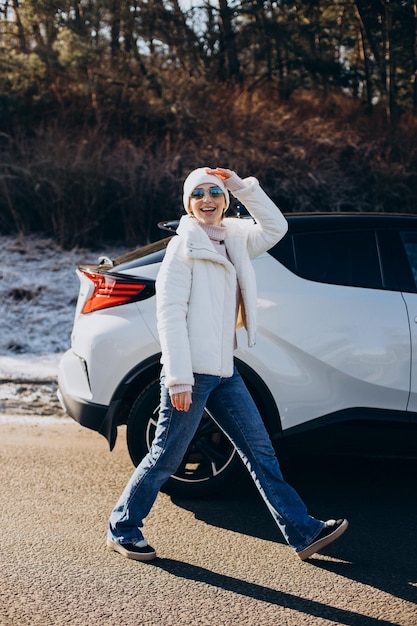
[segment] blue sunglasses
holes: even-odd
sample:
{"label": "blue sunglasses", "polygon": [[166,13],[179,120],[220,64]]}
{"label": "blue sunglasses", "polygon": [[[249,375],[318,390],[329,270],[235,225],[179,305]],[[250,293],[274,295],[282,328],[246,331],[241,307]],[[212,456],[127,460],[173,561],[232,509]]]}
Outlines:
{"label": "blue sunglasses", "polygon": [[[190,195],[191,198],[196,200],[200,200],[204,198],[206,191],[206,190],[199,188],[197,188],[192,191]],[[223,190],[219,187],[211,187],[208,191],[210,197],[216,199],[223,195],[224,195]]]}

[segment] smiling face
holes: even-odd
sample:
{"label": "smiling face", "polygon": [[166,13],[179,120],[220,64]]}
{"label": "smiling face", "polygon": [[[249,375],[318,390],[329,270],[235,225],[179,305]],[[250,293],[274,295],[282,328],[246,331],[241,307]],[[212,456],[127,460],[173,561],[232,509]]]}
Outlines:
{"label": "smiling face", "polygon": [[223,212],[226,207],[226,199],[224,194],[220,188],[211,183],[205,183],[197,186],[190,195],[189,204],[189,213],[197,219],[205,224],[215,226],[220,226],[223,216]]}

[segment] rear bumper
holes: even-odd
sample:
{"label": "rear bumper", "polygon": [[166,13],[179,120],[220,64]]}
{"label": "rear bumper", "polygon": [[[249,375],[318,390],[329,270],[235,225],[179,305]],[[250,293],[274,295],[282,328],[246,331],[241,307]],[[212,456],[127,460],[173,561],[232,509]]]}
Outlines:
{"label": "rear bumper", "polygon": [[57,394],[61,404],[66,413],[81,425],[102,434],[108,441],[111,449],[115,446],[117,435],[117,421],[113,419],[120,401],[112,401],[108,404],[100,404],[92,401],[92,395],[85,361],[76,355],[72,350],[67,350],[62,357],[58,369],[58,390]]}
{"label": "rear bumper", "polygon": [[65,412],[77,422],[81,425],[102,434],[109,442],[110,450],[114,448],[117,436],[117,428],[114,424],[113,416],[117,409],[119,402],[115,401],[109,406],[96,404],[77,399],[69,395],[58,382],[58,389],[57,394],[60,402]]}

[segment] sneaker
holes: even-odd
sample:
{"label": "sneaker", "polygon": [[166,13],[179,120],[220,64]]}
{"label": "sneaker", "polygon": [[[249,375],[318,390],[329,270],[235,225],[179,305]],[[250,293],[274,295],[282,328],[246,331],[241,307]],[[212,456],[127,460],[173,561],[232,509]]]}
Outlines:
{"label": "sneaker", "polygon": [[324,527],[310,545],[297,553],[300,559],[304,560],[320,550],[324,547],[332,542],[344,533],[348,526],[348,521],[345,519],[336,520],[332,519],[327,521],[326,520]]}
{"label": "sneaker", "polygon": [[140,561],[149,561],[156,558],[156,551],[144,540],[133,543],[120,544],[109,538],[107,540],[107,549],[115,551],[127,558]]}

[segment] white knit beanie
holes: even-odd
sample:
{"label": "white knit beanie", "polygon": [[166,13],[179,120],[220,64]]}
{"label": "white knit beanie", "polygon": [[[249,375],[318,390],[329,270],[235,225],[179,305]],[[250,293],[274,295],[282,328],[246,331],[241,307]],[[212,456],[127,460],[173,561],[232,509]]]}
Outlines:
{"label": "white knit beanie", "polygon": [[228,208],[230,200],[228,192],[223,181],[218,176],[207,174],[206,170],[212,168],[202,167],[192,171],[184,181],[183,194],[183,202],[185,210],[188,212],[190,194],[198,186],[205,183],[211,183],[221,188],[225,196],[226,205],[226,209]]}

